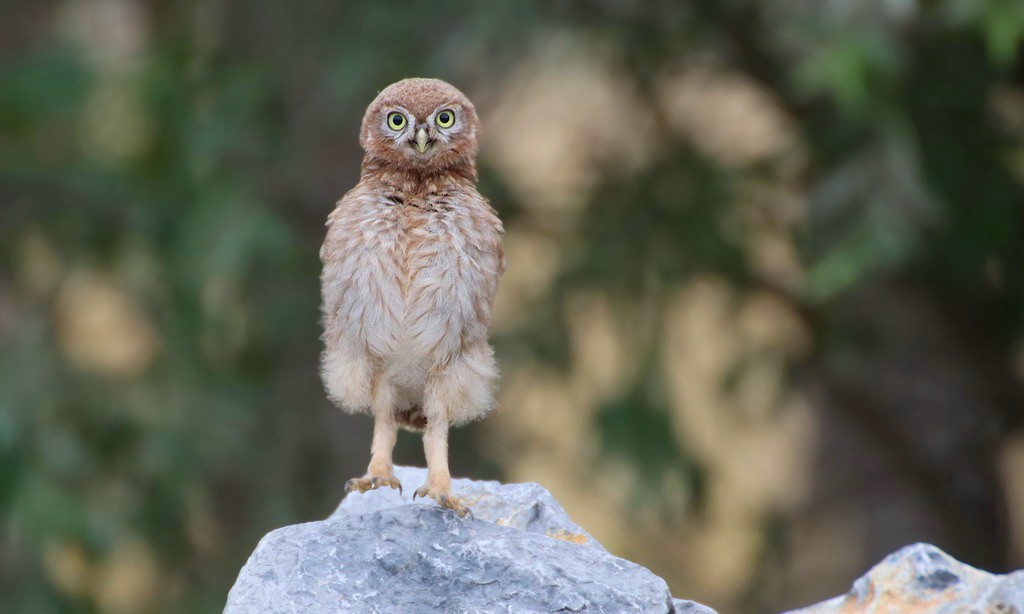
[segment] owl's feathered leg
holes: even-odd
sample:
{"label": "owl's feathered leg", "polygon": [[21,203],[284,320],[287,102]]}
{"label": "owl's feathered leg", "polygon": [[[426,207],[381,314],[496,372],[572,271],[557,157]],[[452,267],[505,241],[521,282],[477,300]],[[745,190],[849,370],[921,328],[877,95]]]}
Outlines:
{"label": "owl's feathered leg", "polygon": [[402,486],[393,473],[392,453],[397,439],[398,426],[394,412],[393,395],[379,393],[374,400],[373,411],[375,419],[373,437],[371,447],[371,458],[366,475],[361,478],[350,479],[345,486],[346,492],[358,491],[362,493],[383,486],[387,486],[402,491]]}
{"label": "owl's feathered leg", "polygon": [[426,483],[414,492],[413,498],[420,496],[432,498],[442,507],[455,511],[461,518],[469,514],[469,509],[451,493],[451,479],[448,464],[448,435],[449,425],[446,419],[433,420],[429,416],[423,439],[428,471]]}

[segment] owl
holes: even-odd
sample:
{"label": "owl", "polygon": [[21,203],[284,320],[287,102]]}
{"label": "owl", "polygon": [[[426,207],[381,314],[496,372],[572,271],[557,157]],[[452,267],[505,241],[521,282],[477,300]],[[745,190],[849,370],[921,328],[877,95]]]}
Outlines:
{"label": "owl", "polygon": [[459,90],[442,80],[413,78],[402,80],[384,89],[368,107],[361,123],[360,142],[364,152],[359,183],[339,201],[327,221],[327,233],[321,252],[323,267],[321,279],[323,339],[321,376],[329,398],[346,411],[373,415],[374,427],[367,475],[347,481],[346,490],[364,492],[384,486],[402,489],[393,472],[392,453],[399,428],[422,432],[427,469],[427,481],[415,491],[464,517],[468,508],[452,493],[447,448],[449,428],[483,416],[494,406],[493,390],[498,372],[488,337],[494,299],[505,265],[502,247],[503,224],[476,186],[479,121],[473,105]]}

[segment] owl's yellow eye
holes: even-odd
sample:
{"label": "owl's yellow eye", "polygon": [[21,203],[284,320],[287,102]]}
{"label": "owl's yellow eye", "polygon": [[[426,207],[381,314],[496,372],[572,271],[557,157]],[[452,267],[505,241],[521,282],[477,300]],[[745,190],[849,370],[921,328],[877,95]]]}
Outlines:
{"label": "owl's yellow eye", "polygon": [[390,112],[387,117],[387,123],[390,128],[397,131],[403,129],[406,124],[406,118],[401,112]]}
{"label": "owl's yellow eye", "polygon": [[446,109],[439,112],[435,117],[435,121],[438,126],[442,128],[449,128],[454,124],[455,116],[453,111]]}

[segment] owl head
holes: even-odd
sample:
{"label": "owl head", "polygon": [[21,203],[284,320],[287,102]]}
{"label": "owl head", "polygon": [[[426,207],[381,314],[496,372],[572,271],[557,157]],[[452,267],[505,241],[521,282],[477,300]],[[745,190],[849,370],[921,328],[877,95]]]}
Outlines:
{"label": "owl head", "polygon": [[360,135],[360,142],[369,162],[413,172],[439,172],[461,168],[474,171],[478,145],[477,138],[479,123],[474,106],[462,92],[446,82],[437,79],[412,78],[399,81],[385,88],[368,107],[363,119]]}

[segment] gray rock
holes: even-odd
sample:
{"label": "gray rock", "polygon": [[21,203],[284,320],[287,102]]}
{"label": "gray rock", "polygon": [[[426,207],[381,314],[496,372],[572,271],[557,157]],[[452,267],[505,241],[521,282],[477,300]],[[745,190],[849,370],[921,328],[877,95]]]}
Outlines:
{"label": "gray rock", "polygon": [[[389,489],[348,496],[328,520],[281,528],[265,536],[241,572],[230,593],[225,611],[230,614],[267,613],[401,612],[413,614],[423,612],[516,612],[660,613],[715,614],[697,603],[672,600],[665,582],[641,566],[613,556],[570,519],[547,491],[538,485],[455,480],[454,490],[471,508],[475,517],[462,519],[430,502],[413,504],[410,497]],[[426,479],[423,469],[399,468],[395,469],[408,494]]]}
{"label": "gray rock", "polygon": [[[466,479],[453,479],[453,491],[471,510],[474,518],[517,529],[604,550],[603,546],[572,520],[553,496],[542,486],[532,483],[503,484],[495,481],[477,481]],[[410,504],[434,506],[433,500],[420,498],[414,501],[411,494],[426,480],[426,469],[397,466],[394,473],[403,486],[402,494],[392,488],[383,488],[365,493],[346,496],[330,518],[335,519],[345,514],[375,512]]]}
{"label": "gray rock", "polygon": [[940,614],[966,612],[979,612],[1008,613],[1024,612],[1024,571],[1008,575],[994,575],[961,563],[936,547],[928,544],[913,544],[890,555],[855,582],[847,594],[795,611],[789,614],[825,614],[855,611],[859,612],[924,611]]}
{"label": "gray rock", "polygon": [[477,520],[460,519],[448,510],[411,504],[368,514],[345,515],[337,519],[288,527],[273,532],[262,540],[229,595],[227,613],[309,612],[411,612],[670,612],[670,597],[665,583],[645,569],[601,551]]}

